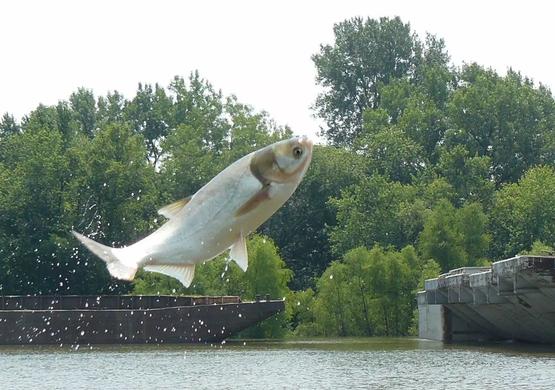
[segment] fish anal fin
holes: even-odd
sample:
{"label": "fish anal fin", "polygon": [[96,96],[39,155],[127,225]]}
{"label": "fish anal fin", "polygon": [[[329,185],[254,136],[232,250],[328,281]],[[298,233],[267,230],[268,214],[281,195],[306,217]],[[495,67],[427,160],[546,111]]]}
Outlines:
{"label": "fish anal fin", "polygon": [[187,203],[191,200],[192,196],[191,196],[184,198],[165,206],[158,210],[158,214],[159,214],[169,219],[173,218],[174,217],[184,208]]}
{"label": "fish anal fin", "polygon": [[240,207],[236,213],[236,217],[239,217],[248,213],[252,211],[262,203],[270,198],[269,191],[270,185],[266,185],[254,195],[244,204]]}
{"label": "fish anal fin", "polygon": [[230,247],[230,251],[229,255],[237,264],[243,271],[246,271],[248,267],[248,255],[246,243],[246,240],[242,232],[239,237],[234,244]]}
{"label": "fish anal fin", "polygon": [[184,286],[188,288],[191,284],[194,277],[195,267],[194,263],[189,265],[149,265],[144,267],[144,270],[150,272],[155,272],[159,273],[178,279]]}

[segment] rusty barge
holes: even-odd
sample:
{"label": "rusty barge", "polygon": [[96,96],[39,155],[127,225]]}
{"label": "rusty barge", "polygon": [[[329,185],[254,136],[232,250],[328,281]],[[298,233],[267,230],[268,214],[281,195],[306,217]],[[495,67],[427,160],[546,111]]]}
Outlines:
{"label": "rusty barge", "polygon": [[218,342],[283,310],[285,305],[283,300],[258,299],[253,302],[242,302],[239,297],[232,296],[216,297],[160,296],[124,296],[93,295],[89,296],[0,296],[0,344],[62,344],[67,345],[112,344],[181,343],[203,343]]}
{"label": "rusty barge", "polygon": [[419,314],[419,337],[450,342],[492,340],[511,340],[540,343],[555,344],[555,256],[534,256],[524,255],[496,262],[489,267],[467,267],[453,270],[436,278],[425,281],[425,290],[418,293],[417,297]]}

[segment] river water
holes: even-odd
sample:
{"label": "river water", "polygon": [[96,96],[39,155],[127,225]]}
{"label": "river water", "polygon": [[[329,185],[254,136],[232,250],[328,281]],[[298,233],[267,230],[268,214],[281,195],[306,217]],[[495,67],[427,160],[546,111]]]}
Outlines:
{"label": "river water", "polygon": [[267,342],[236,341],[213,345],[78,346],[48,347],[44,346],[0,347],[0,389],[263,389],[491,389],[555,389],[555,348],[513,344],[465,345],[447,345],[437,342],[406,338],[367,338],[356,339]]}

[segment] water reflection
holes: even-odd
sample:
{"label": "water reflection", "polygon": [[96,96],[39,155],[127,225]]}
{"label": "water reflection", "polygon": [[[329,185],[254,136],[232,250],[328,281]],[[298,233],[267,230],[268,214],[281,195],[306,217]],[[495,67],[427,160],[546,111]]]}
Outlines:
{"label": "water reflection", "polygon": [[0,369],[2,380],[13,388],[51,387],[62,388],[162,388],[371,388],[488,388],[496,386],[519,386],[527,388],[553,388],[555,384],[555,347],[515,343],[455,345],[411,338],[361,338],[357,339],[325,339],[270,341],[231,340],[223,344],[201,345],[166,345],[82,346],[76,351],[74,346],[24,346],[0,347]]}

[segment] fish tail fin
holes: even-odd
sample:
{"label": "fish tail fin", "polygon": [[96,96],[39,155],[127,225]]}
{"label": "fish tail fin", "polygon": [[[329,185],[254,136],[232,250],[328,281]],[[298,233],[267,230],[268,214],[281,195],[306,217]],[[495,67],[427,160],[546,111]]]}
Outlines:
{"label": "fish tail fin", "polygon": [[139,261],[128,261],[126,254],[126,248],[112,248],[99,243],[72,230],[72,234],[94,254],[99,257],[106,263],[109,273],[115,278],[129,281],[133,280],[138,267]]}

